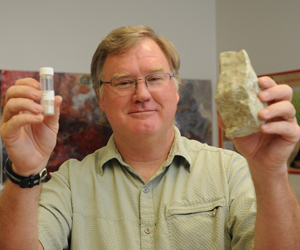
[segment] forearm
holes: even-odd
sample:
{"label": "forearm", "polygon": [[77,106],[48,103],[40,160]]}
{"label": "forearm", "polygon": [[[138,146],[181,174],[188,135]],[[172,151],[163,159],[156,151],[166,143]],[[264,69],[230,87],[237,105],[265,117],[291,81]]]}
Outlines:
{"label": "forearm", "polygon": [[257,198],[257,214],[254,237],[255,237],[255,250],[266,249],[270,249],[274,250],[279,249],[300,249],[300,207],[299,202],[289,182],[287,170],[280,175],[274,177],[276,178],[271,178],[266,175],[264,179],[262,175],[257,179],[254,172],[253,177]]}
{"label": "forearm", "polygon": [[9,180],[7,182],[0,196],[0,241],[1,249],[5,250],[8,249],[12,250],[15,249],[28,249],[37,250],[39,246],[38,237],[38,203],[40,191],[40,185],[30,188],[23,189]]}

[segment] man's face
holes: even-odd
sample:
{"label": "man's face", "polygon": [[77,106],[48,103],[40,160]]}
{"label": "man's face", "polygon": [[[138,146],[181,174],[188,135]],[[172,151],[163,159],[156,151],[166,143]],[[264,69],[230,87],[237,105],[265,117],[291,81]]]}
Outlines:
{"label": "man's face", "polygon": [[[105,112],[108,119],[114,132],[115,136],[120,135],[144,136],[156,134],[156,135],[170,133],[173,129],[173,123],[179,96],[174,86],[173,77],[166,86],[159,91],[155,90],[151,91],[147,87],[144,80],[139,80],[132,94],[121,94],[115,91],[110,84],[104,84],[103,89],[103,98],[100,98],[100,107]],[[114,77],[129,76],[139,79],[143,79],[150,74],[160,72],[171,73],[169,64],[164,54],[155,42],[151,39],[145,38],[137,45],[126,53],[115,55],[109,55],[105,61],[103,71],[103,81],[108,82]]]}

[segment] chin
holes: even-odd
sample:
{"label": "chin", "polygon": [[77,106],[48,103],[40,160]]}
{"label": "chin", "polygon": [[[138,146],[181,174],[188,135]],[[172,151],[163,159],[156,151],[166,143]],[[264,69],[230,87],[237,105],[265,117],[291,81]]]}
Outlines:
{"label": "chin", "polygon": [[139,123],[135,125],[132,129],[132,133],[134,134],[141,135],[149,135],[157,132],[158,131],[157,126],[154,122],[139,122]]}

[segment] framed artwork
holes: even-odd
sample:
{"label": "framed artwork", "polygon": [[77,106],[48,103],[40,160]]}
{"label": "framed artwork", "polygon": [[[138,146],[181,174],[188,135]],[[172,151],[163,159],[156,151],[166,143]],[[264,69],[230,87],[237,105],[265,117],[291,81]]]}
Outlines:
{"label": "framed artwork", "polygon": [[[101,115],[101,111],[96,99],[92,84],[90,74],[66,73],[54,73],[54,87],[56,95],[61,95],[63,99],[59,123],[59,129],[56,146],[51,156],[47,166],[48,178],[50,178],[50,172],[56,171],[63,162],[71,158],[81,160],[87,155],[102,147],[106,144],[112,133],[111,129],[101,125],[100,121]],[[180,99],[175,119],[180,130],[183,135],[189,138],[198,140],[204,143],[212,145],[212,116],[211,112],[212,100],[212,94],[211,81],[207,80],[183,80],[183,84],[180,88]],[[5,97],[7,89],[14,84],[16,80],[27,77],[39,79],[39,71],[22,71],[0,70],[1,94],[1,113],[5,104]],[[3,167],[7,157],[6,148],[1,141],[0,166],[0,185],[4,183],[6,178]]]}
{"label": "framed artwork", "polygon": [[212,88],[210,80],[191,80],[183,79],[179,90],[180,98],[177,106],[177,110],[175,118],[179,129],[182,135],[188,138],[197,140],[212,146]]}
{"label": "framed artwork", "polygon": [[[50,172],[56,171],[63,162],[70,158],[74,158],[79,160],[83,159],[86,155],[93,152],[106,144],[112,132],[110,128],[105,127],[100,124],[100,109],[95,97],[89,74],[54,73],[54,84],[55,94],[61,95],[63,99],[60,116],[59,129],[56,146],[50,157],[47,167],[48,177]],[[5,104],[5,95],[8,88],[14,84],[17,79],[28,77],[39,79],[39,72],[1,70],[1,111]],[[7,158],[7,154],[4,145],[2,144],[1,164],[2,176],[2,181],[4,184],[6,177],[3,168],[5,162]]]}

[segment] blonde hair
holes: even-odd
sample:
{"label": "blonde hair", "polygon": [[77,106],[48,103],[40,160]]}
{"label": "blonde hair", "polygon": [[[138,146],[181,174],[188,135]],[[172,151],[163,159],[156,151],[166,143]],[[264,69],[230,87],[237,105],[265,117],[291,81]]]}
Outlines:
{"label": "blonde hair", "polygon": [[[169,63],[172,73],[174,73],[174,83],[177,90],[179,85],[181,81],[179,74],[180,62],[180,58],[176,49],[172,42],[165,38],[166,37],[156,35],[153,30],[149,27],[142,25],[138,26],[127,26],[121,27],[112,31],[102,40],[94,54],[92,59],[91,68],[91,76],[94,90],[96,94],[97,101],[99,101],[98,92],[99,92],[101,99],[103,94],[102,87],[100,83],[102,79],[103,75],[103,68],[105,60],[108,55],[116,55],[124,53],[132,48],[140,42],[143,38],[149,38],[156,42],[166,57]],[[102,124],[110,126],[108,121],[104,112],[102,110],[102,115],[101,120]]]}

